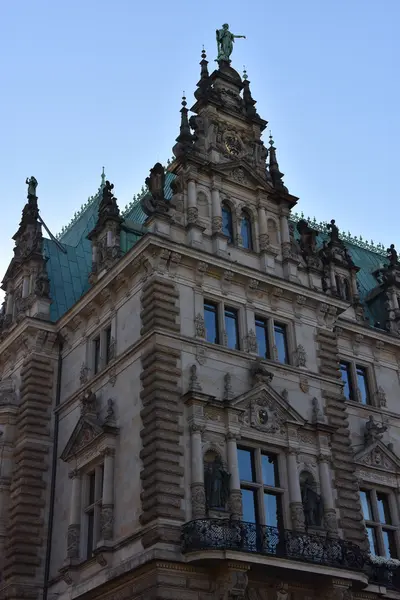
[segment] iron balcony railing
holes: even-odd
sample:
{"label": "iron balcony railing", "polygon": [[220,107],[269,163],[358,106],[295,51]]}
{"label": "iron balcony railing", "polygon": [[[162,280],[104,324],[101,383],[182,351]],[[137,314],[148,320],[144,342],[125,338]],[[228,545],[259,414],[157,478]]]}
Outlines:
{"label": "iron balcony railing", "polygon": [[182,549],[183,553],[205,550],[234,550],[243,552],[256,553],[277,557],[346,569],[363,570],[365,566],[365,555],[357,545],[340,539],[332,539],[313,534],[283,530],[274,527],[227,519],[197,519],[183,525],[181,535]]}

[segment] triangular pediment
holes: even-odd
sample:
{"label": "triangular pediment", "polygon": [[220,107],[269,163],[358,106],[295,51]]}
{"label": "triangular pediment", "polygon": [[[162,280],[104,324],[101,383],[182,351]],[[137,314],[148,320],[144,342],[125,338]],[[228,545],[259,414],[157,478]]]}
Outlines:
{"label": "triangular pediment", "polygon": [[400,472],[400,458],[380,440],[377,440],[357,453],[354,458],[356,463],[359,465],[391,472]]}
{"label": "triangular pediment", "polygon": [[246,187],[261,188],[269,192],[273,192],[274,190],[273,186],[256,172],[248,163],[242,160],[234,160],[215,165],[215,170],[228,177],[233,182]]}
{"label": "triangular pediment", "polygon": [[87,450],[88,447],[98,438],[104,433],[104,429],[94,417],[85,415],[86,416],[81,416],[70,437],[60,458],[67,463],[72,458]]}
{"label": "triangular pediment", "polygon": [[267,383],[260,383],[249,391],[231,400],[231,405],[236,408],[243,409],[244,415],[244,421],[250,426],[263,431],[272,433],[280,431],[284,428],[287,423],[303,426],[306,421],[289,403],[286,397],[276,391]]}

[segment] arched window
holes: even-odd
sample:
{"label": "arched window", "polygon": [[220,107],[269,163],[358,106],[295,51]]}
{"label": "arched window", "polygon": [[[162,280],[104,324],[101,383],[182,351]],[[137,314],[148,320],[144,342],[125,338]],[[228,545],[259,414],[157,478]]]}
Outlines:
{"label": "arched window", "polygon": [[228,243],[232,243],[234,238],[233,237],[233,224],[232,213],[230,207],[223,203],[222,208],[222,233],[228,237]]}
{"label": "arched window", "polygon": [[252,239],[251,220],[249,216],[246,211],[242,211],[241,216],[241,235],[243,248],[250,250],[254,249],[253,248]]}
{"label": "arched window", "polygon": [[338,275],[335,275],[336,291],[338,296],[341,297],[343,296],[342,288],[342,284],[341,279]]}
{"label": "arched window", "polygon": [[347,278],[344,278],[343,283],[344,295],[344,299],[350,301],[351,299],[350,287],[349,282]]}

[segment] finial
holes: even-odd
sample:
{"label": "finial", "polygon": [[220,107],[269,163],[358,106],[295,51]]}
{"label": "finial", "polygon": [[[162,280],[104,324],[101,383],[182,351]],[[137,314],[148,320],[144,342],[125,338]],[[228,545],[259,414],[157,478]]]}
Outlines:
{"label": "finial", "polygon": [[104,166],[102,167],[101,182],[101,187],[104,187],[106,179],[105,170]]}
{"label": "finial", "polygon": [[185,94],[185,90],[184,92],[183,90],[182,101],[181,103],[183,107],[186,107],[187,105]]}
{"label": "finial", "polygon": [[270,129],[269,141],[269,145],[272,147],[274,147],[274,142],[271,131]]}
{"label": "finial", "polygon": [[204,47],[204,43],[202,46],[202,51],[201,56],[202,60],[205,60],[206,58],[206,52]]}
{"label": "finial", "polygon": [[246,68],[247,67],[243,66],[243,80],[245,80],[245,82],[248,78],[247,71],[246,72]]}

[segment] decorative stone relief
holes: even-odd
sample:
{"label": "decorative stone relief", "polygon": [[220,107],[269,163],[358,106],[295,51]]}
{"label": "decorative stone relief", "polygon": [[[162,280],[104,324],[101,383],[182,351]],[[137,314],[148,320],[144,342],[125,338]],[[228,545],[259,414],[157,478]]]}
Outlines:
{"label": "decorative stone relief", "polygon": [[306,367],[307,355],[305,349],[303,345],[299,344],[294,354],[294,362],[295,366],[300,367]]}
{"label": "decorative stone relief", "polygon": [[383,433],[387,430],[387,425],[380,425],[375,422],[373,415],[370,415],[368,420],[365,425],[364,438],[365,445],[367,446],[382,438]]}
{"label": "decorative stone relief", "polygon": [[190,373],[189,390],[194,392],[196,391],[200,391],[203,389],[202,388],[199,381],[197,373],[197,367],[194,363],[190,368]]}
{"label": "decorative stone relief", "polygon": [[222,231],[222,217],[216,216],[215,215],[212,219],[212,233],[214,234],[223,232]]}
{"label": "decorative stone relief", "polygon": [[305,520],[303,506],[301,502],[291,502],[290,505],[290,509],[292,525],[294,531],[304,531],[305,527]]}
{"label": "decorative stone relief", "polygon": [[319,404],[318,400],[315,396],[312,400],[312,423],[320,423],[324,421],[322,414]]}
{"label": "decorative stone relief", "polygon": [[199,364],[203,366],[204,365],[205,365],[207,359],[206,350],[201,346],[196,346],[196,359]]}
{"label": "decorative stone relief", "polygon": [[192,518],[195,519],[204,518],[206,511],[206,499],[204,485],[203,483],[193,483],[191,486],[192,515]]}
{"label": "decorative stone relief", "polygon": [[380,448],[374,448],[365,456],[358,461],[359,462],[368,466],[373,467],[378,467],[383,468],[389,471],[393,471],[396,470],[396,465],[384,454]]}
{"label": "decorative stone relief", "polygon": [[227,270],[226,269],[223,273],[221,280],[221,287],[222,293],[227,294],[229,293],[234,276],[234,275],[233,271]]}
{"label": "decorative stone relief", "polygon": [[306,394],[309,392],[310,388],[308,380],[308,378],[304,376],[300,376],[299,382],[299,386],[302,392]]}
{"label": "decorative stone relief", "polygon": [[114,512],[113,505],[102,505],[101,509],[100,522],[100,526],[101,538],[105,540],[109,540],[113,538],[113,534]]}
{"label": "decorative stone relief", "polygon": [[277,584],[276,589],[276,600],[289,600],[288,584],[283,582],[281,582]]}
{"label": "decorative stone relief", "polygon": [[202,285],[204,281],[204,277],[207,272],[208,268],[208,264],[206,262],[202,261],[198,261],[195,276],[196,284],[200,286],[202,286]]}
{"label": "decorative stone relief", "polygon": [[358,355],[360,350],[361,343],[363,342],[364,338],[364,336],[363,335],[358,333],[358,334],[355,335],[353,341],[353,351],[355,355]]}
{"label": "decorative stone relief", "polygon": [[230,373],[226,373],[224,376],[224,392],[223,399],[225,400],[229,400],[232,398],[233,394],[232,390],[231,377]]}
{"label": "decorative stone relief", "polygon": [[387,403],[386,398],[386,394],[384,390],[380,385],[375,393],[376,401],[376,402],[378,406],[382,407],[386,407]]}
{"label": "decorative stone relief", "polygon": [[199,313],[195,316],[194,323],[195,321],[195,333],[196,337],[199,337],[204,339],[206,337],[206,333],[205,324],[203,316]]}
{"label": "decorative stone relief", "polygon": [[115,365],[112,365],[110,369],[108,375],[109,373],[109,378],[108,380],[112,387],[114,387],[117,379],[117,374]]}
{"label": "decorative stone relief", "polygon": [[306,302],[306,296],[299,294],[297,294],[295,298],[293,303],[294,311],[295,316],[298,318],[301,316],[302,308],[305,306]]}
{"label": "decorative stone relief", "polygon": [[267,370],[267,369],[262,363],[260,358],[251,363],[250,369],[250,373],[252,385],[254,387],[257,385],[264,383],[270,384],[273,378],[273,374]]}
{"label": "decorative stone relief", "polygon": [[258,351],[258,347],[257,338],[254,330],[250,328],[250,330],[247,337],[247,349],[249,353],[257,353]]}
{"label": "decorative stone relief", "polygon": [[270,294],[270,299],[271,307],[272,309],[276,309],[278,307],[279,301],[283,296],[283,289],[279,287],[273,287]]}
{"label": "decorative stone relief", "polygon": [[270,433],[277,433],[283,435],[285,431],[285,423],[286,419],[284,414],[279,409],[273,399],[264,396],[259,398],[258,400],[250,404],[249,425],[258,430]]}
{"label": "decorative stone relief", "polygon": [[83,385],[86,383],[87,383],[88,379],[89,370],[85,363],[86,362],[83,362],[80,371],[80,384]]}
{"label": "decorative stone relief", "polygon": [[328,536],[332,536],[336,537],[338,532],[338,525],[337,518],[335,510],[331,509],[332,510],[325,510],[324,513],[324,525],[326,530],[328,534]]}
{"label": "decorative stone relief", "polygon": [[72,524],[74,525],[69,525],[67,535],[67,558],[79,558],[80,538],[80,524]]}

